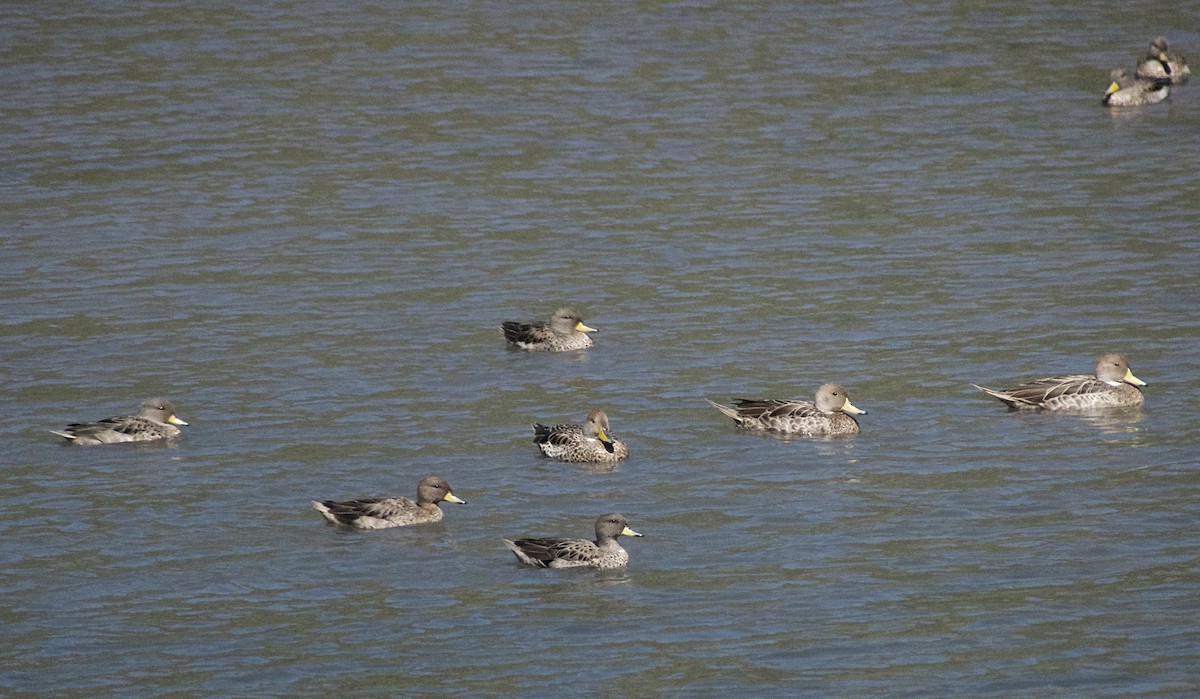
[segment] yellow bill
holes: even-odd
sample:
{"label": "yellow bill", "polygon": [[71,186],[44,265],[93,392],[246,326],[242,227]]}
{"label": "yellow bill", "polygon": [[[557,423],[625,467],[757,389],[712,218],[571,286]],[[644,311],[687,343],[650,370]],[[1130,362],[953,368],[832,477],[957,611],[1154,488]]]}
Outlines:
{"label": "yellow bill", "polygon": [[1129,368],[1126,373],[1122,380],[1125,382],[1135,386],[1146,386],[1146,383],[1135,376]]}

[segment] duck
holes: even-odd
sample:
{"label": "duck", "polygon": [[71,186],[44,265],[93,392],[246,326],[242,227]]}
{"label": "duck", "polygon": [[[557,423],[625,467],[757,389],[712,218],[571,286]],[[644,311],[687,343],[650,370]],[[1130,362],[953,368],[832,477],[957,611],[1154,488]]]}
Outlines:
{"label": "duck", "polygon": [[447,481],[440,476],[430,475],[421,479],[417,488],[417,502],[404,497],[383,497],[341,501],[329,500],[312,502],[312,507],[323,515],[330,523],[370,530],[440,522],[445,514],[437,505],[442,501],[459,504],[467,503],[453,494]]}
{"label": "duck", "polygon": [[860,426],[852,415],[864,415],[868,412],[858,408],[850,402],[847,390],[838,383],[824,383],[817,389],[814,402],[799,400],[768,400],[739,399],[735,401],[736,407],[731,407],[708,400],[710,404],[735,421],[737,428],[769,431],[810,436],[854,435],[860,432]]}
{"label": "duck", "polygon": [[163,398],[151,398],[142,402],[137,415],[109,417],[98,421],[68,424],[62,431],[50,431],[74,444],[91,445],[131,442],[141,442],[170,439],[179,436],[182,431],[177,427],[189,424],[177,417],[172,402]]}
{"label": "duck", "polygon": [[526,322],[512,321],[504,321],[501,325],[509,349],[526,351],[565,352],[594,347],[594,342],[588,334],[598,331],[584,324],[580,313],[570,308],[565,307],[557,309],[549,320],[538,320]]}
{"label": "duck", "polygon": [[1114,107],[1137,106],[1154,104],[1163,101],[1169,94],[1170,87],[1168,81],[1162,80],[1140,78],[1124,69],[1113,69],[1110,74],[1111,83],[1102,101],[1105,106]]}
{"label": "duck", "polygon": [[625,517],[617,512],[598,516],[595,525],[595,540],[548,537],[544,538],[504,539],[504,543],[515,555],[521,563],[539,568],[558,568],[587,567],[601,569],[621,568],[627,566],[629,559],[628,552],[618,543],[617,538],[622,535],[637,537],[644,536],[629,527]]}
{"label": "duck", "polygon": [[561,424],[549,426],[534,422],[534,440],[543,455],[555,461],[575,463],[616,462],[629,458],[628,444],[609,432],[609,418],[602,409],[592,408],[583,424]]}
{"label": "duck", "polygon": [[995,390],[974,384],[971,385],[1006,404],[1012,410],[1072,411],[1137,406],[1144,404],[1144,397],[1140,388],[1148,384],[1134,375],[1126,358],[1116,353],[1107,353],[1098,358],[1094,375],[1073,375],[1044,378],[1004,390]]}
{"label": "duck", "polygon": [[1172,51],[1165,37],[1159,36],[1151,43],[1148,51],[1138,64],[1136,74],[1140,78],[1155,80],[1163,80],[1176,85],[1186,82],[1191,73],[1185,57],[1177,51]]}

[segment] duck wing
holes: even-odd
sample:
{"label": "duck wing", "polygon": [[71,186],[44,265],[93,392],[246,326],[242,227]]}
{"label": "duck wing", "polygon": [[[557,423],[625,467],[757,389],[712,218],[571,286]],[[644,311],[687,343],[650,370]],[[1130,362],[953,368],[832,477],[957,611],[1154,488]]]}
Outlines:
{"label": "duck wing", "polygon": [[546,342],[553,334],[546,323],[538,321],[528,322],[504,321],[501,325],[505,337],[508,342],[516,344],[527,344],[532,345]]}
{"label": "duck wing", "polygon": [[510,547],[524,555],[525,559],[532,564],[547,567],[556,560],[580,563],[587,563],[599,556],[599,549],[595,543],[587,540],[548,537],[542,538],[518,539],[512,542]]}
{"label": "duck wing", "polygon": [[734,401],[737,408],[737,415],[743,419],[764,420],[778,419],[782,420],[812,417],[819,417],[823,415],[813,403],[807,401],[791,400],[759,400],[739,399]]}
{"label": "duck wing", "polygon": [[566,447],[578,443],[583,437],[583,431],[581,425],[569,424],[560,424],[551,426],[535,423],[534,428],[535,435],[534,442],[538,444],[543,444]]}

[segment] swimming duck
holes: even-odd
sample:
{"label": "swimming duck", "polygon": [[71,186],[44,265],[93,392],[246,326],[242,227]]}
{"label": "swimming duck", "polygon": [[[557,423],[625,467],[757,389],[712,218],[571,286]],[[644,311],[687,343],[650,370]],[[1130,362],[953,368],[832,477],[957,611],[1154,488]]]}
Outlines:
{"label": "swimming duck", "polygon": [[594,343],[589,334],[597,330],[583,324],[581,315],[575,310],[568,308],[559,308],[548,321],[532,321],[528,322],[506,321],[501,324],[508,346],[513,349],[529,351],[563,352],[593,347]]}
{"label": "swimming duck", "polygon": [[628,527],[625,517],[615,512],[598,517],[595,524],[596,540],[557,538],[535,538],[511,540],[503,539],[504,543],[522,563],[533,566],[547,568],[589,567],[603,569],[619,568],[627,565],[629,558],[627,551],[616,541],[620,535],[639,537],[643,535]]}
{"label": "swimming duck", "polygon": [[1191,73],[1185,57],[1177,51],[1172,51],[1166,39],[1160,36],[1152,42],[1146,55],[1139,61],[1136,73],[1137,77],[1155,80],[1164,80],[1172,84],[1181,84],[1186,82]]}
{"label": "swimming duck", "polygon": [[609,432],[609,420],[605,412],[599,409],[591,409],[584,424],[561,424],[549,426],[538,423],[533,424],[535,436],[534,441],[544,456],[557,461],[578,463],[595,462],[615,462],[628,458],[629,452],[627,444]]}
{"label": "swimming duck", "polygon": [[442,501],[466,505],[464,500],[453,495],[447,480],[432,474],[422,479],[417,486],[418,500],[414,502],[404,497],[385,497],[343,501],[312,501],[312,507],[318,511],[331,523],[347,525],[364,529],[378,529],[439,522],[443,519],[443,512],[436,504]]}
{"label": "swimming duck", "polygon": [[1109,353],[1100,357],[1095,368],[1095,375],[1075,375],[1044,378],[1002,391],[994,390],[973,384],[977,388],[1005,403],[1012,410],[1044,410],[1053,411],[1097,409],[1141,405],[1144,401],[1144,396],[1138,388],[1147,384],[1134,376],[1126,359],[1119,354]]}
{"label": "swimming duck", "polygon": [[708,402],[729,417],[733,418],[738,428],[763,430],[812,436],[857,434],[861,429],[852,415],[866,415],[866,411],[855,407],[850,401],[846,389],[837,383],[825,383],[817,389],[814,402],[798,400],[756,400],[740,399],[735,401],[737,407],[729,407],[710,400]]}
{"label": "swimming duck", "polygon": [[1123,69],[1113,69],[1110,74],[1111,83],[1103,99],[1103,105],[1111,107],[1138,106],[1153,104],[1163,101],[1169,95],[1169,85],[1167,81],[1140,78]]}
{"label": "swimming duck", "polygon": [[114,443],[151,441],[176,437],[182,433],[176,426],[185,426],[189,424],[178,418],[170,401],[162,398],[150,398],[141,403],[139,413],[135,416],[116,416],[93,422],[68,424],[62,431],[50,431],[76,444],[91,445]]}

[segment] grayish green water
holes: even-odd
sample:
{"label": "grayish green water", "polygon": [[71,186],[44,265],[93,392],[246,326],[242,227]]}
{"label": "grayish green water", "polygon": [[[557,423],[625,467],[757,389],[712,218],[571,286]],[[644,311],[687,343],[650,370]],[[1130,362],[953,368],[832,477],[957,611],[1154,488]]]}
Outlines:
{"label": "grayish green water", "polygon": [[[72,696],[526,694],[721,696],[742,689],[773,696],[1193,696],[1200,681],[1200,492],[1197,371],[1200,366],[1200,84],[1180,88],[1166,105],[1114,114],[1099,105],[1110,67],[1129,64],[1155,34],[1200,55],[1198,10],[951,3],[469,3],[261,4],[237,9],[171,2],[11,4],[0,9],[0,300],[0,436],[0,622],[0,694]],[[1089,371],[1102,351],[1123,351],[1148,385],[1145,410],[1106,416],[1013,415],[969,386]],[[703,398],[806,397],[828,380],[843,382],[866,415],[857,439],[825,442],[740,435]],[[619,510],[647,537],[626,542],[633,563],[618,573],[524,570],[498,541],[506,535],[588,534],[596,514]],[[469,506],[449,506],[440,526],[363,533],[326,527],[309,499],[411,493],[424,474],[443,474]],[[168,395],[191,426],[176,446],[64,448],[47,429],[127,411],[152,394]],[[591,405],[605,407],[633,457],[611,472],[544,462],[531,445],[531,421],[580,421]],[[504,351],[498,321],[543,316],[565,302],[599,330],[595,349],[538,357]]]}

